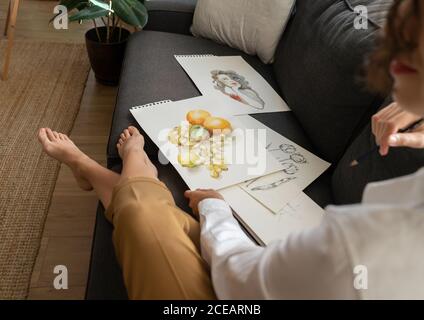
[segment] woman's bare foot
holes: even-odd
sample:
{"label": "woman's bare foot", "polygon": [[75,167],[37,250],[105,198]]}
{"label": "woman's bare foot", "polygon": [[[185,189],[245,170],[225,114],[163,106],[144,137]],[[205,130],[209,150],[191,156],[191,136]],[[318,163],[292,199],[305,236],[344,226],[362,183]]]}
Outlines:
{"label": "woman's bare foot", "polygon": [[145,177],[158,178],[158,173],[156,168],[150,160],[144,150],[144,137],[140,133],[137,128],[131,126],[123,131],[118,142],[117,147],[120,156],[123,161],[123,169],[122,174],[123,178],[144,176]]}
{"label": "woman's bare foot", "polygon": [[65,164],[70,167],[80,188],[84,190],[89,191],[93,189],[91,185],[84,177],[81,173],[80,167],[84,162],[93,161],[79,149],[67,135],[53,131],[48,128],[40,128],[38,135],[38,139],[42,145],[44,151],[51,157]]}

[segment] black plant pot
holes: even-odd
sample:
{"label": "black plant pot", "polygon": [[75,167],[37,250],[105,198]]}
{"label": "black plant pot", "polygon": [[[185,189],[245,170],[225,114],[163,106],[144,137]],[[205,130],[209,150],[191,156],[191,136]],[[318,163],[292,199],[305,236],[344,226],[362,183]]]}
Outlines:
{"label": "black plant pot", "polygon": [[[106,42],[107,28],[105,27],[100,27],[96,29],[94,28],[86,32],[85,36],[86,40],[86,45],[91,66],[98,82],[105,85],[114,86],[118,85],[127,42],[130,32],[125,29],[115,28],[108,43]],[[98,40],[100,36],[101,41]]]}

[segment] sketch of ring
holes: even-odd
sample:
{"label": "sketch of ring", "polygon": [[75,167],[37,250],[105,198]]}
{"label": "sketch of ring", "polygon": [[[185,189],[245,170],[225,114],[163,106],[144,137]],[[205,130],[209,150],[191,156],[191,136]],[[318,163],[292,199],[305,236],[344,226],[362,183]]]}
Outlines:
{"label": "sketch of ring", "polygon": [[293,153],[295,154],[291,154],[289,158],[283,159],[279,159],[279,162],[282,163],[287,162],[285,161],[290,161],[290,160],[298,164],[306,164],[307,162],[306,158],[301,154],[297,153]]}
{"label": "sketch of ring", "polygon": [[288,144],[282,144],[278,147],[280,148],[269,150],[270,151],[281,151],[288,154],[292,154],[296,152],[297,150],[295,146]]}
{"label": "sketch of ring", "polygon": [[287,174],[292,175],[298,172],[299,168],[295,165],[291,163],[285,162],[283,163],[281,163],[283,168],[282,171],[286,173]]}

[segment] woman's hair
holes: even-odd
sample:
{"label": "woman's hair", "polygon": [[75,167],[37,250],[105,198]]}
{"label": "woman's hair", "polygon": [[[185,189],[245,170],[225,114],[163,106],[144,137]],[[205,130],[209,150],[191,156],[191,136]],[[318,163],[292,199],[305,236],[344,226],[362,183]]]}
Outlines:
{"label": "woman's hair", "polygon": [[221,75],[226,75],[233,80],[239,83],[241,87],[241,89],[251,89],[249,85],[249,83],[244,77],[233,71],[229,71],[213,70],[215,71],[211,71],[211,73],[212,77],[215,82],[217,87],[221,90],[223,90],[225,86],[219,81],[218,76]]}
{"label": "woman's hair", "polygon": [[[367,81],[368,85],[371,90],[385,94],[389,93],[393,85],[393,80],[389,72],[391,61],[400,53],[411,52],[418,46],[418,39],[419,29],[416,29],[416,32],[413,36],[408,28],[413,18],[418,23],[417,27],[420,27],[422,23],[420,13],[421,0],[395,0],[388,14],[386,27],[378,40],[376,50],[370,55],[366,65],[367,69]],[[404,13],[400,9],[405,1],[410,1],[410,5],[406,8]]]}

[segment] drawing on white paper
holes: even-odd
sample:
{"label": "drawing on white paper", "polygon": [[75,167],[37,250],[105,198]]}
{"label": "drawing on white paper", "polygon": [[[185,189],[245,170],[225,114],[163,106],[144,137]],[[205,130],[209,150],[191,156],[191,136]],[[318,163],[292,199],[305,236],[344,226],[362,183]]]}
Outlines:
{"label": "drawing on white paper", "polygon": [[[282,171],[288,175],[294,175],[300,171],[298,165],[307,164],[308,162],[304,155],[297,152],[297,148],[293,145],[289,144],[280,144],[278,148],[272,149],[271,150],[272,144],[271,142],[267,147],[268,152],[278,152],[281,154],[276,156],[276,158],[282,166]],[[260,185],[256,185],[256,182],[261,180],[261,176],[260,178],[254,179],[248,182],[245,186],[251,190],[249,191],[264,191],[273,189],[294,180],[298,177],[284,177],[270,183]]]}
{"label": "drawing on white paper", "polygon": [[175,56],[178,62],[186,72],[203,96],[207,96],[215,100],[226,109],[229,115],[244,115],[249,114],[290,111],[288,106],[272,86],[250,65],[240,56],[224,56],[220,57],[214,56]]}
{"label": "drawing on white paper", "polygon": [[207,167],[212,178],[219,178],[224,171],[228,171],[228,166],[224,157],[224,150],[225,146],[230,144],[228,140],[231,140],[231,134],[233,129],[231,123],[226,119],[219,117],[213,117],[208,111],[199,109],[189,111],[186,115],[186,121],[183,121],[181,125],[175,127],[168,132],[168,141],[179,147],[178,158],[178,163],[183,167],[193,169],[202,166]]}
{"label": "drawing on white paper", "polygon": [[[160,161],[164,164],[171,163],[187,184],[191,190],[202,188],[219,190],[264,175],[271,174],[280,170],[281,166],[277,160],[266,151],[266,145],[259,141],[258,135],[254,136],[252,141],[247,141],[244,133],[246,128],[243,122],[229,113],[227,106],[210,97],[202,96],[180,101],[163,103],[152,106],[141,106],[130,111],[144,131],[160,149],[161,155]],[[257,146],[257,148],[246,149],[247,143]],[[238,149],[247,151],[236,153]]]}
{"label": "drawing on white paper", "polygon": [[[276,157],[279,162],[283,164],[291,161],[297,164],[306,164],[308,163],[305,157],[305,156],[300,153],[297,152],[297,148],[293,145],[289,144],[280,144],[278,148],[274,149],[269,149],[272,144],[268,145],[268,151],[272,152],[276,152],[277,151],[284,154],[282,158],[281,155]],[[294,173],[285,172],[289,174],[293,174]],[[290,156],[285,156],[285,154],[287,154]]]}
{"label": "drawing on white paper", "polygon": [[302,192],[295,196],[285,205],[275,212],[272,211],[243,190],[237,186],[233,186],[219,191],[228,203],[236,213],[236,216],[253,236],[257,240],[261,243],[268,244],[276,240],[284,240],[291,234],[299,232],[315,227],[320,223],[324,213],[323,209],[316,204],[315,202]]}
{"label": "drawing on white paper", "polygon": [[288,203],[284,208],[277,212],[278,220],[283,219],[287,217],[289,217],[295,220],[302,220],[303,217],[302,212],[302,202],[297,202],[296,200],[292,200],[294,201]]}
{"label": "drawing on white paper", "polygon": [[280,171],[276,173],[253,179],[239,185],[243,190],[275,214],[278,214],[290,201],[296,197],[311,183],[328,168],[330,164],[322,160],[310,152],[278,133],[268,128],[262,123],[250,116],[239,116],[245,127],[253,129],[266,129],[267,141],[266,149],[270,155],[277,160],[280,166]]}
{"label": "drawing on white paper", "polygon": [[282,171],[286,173],[287,174],[291,175],[295,174],[299,171],[299,167],[298,167],[292,163],[281,163],[280,161],[280,163],[282,166]]}
{"label": "drawing on white paper", "polygon": [[234,71],[212,70],[211,75],[213,80],[214,88],[230,98],[249,106],[258,110],[263,110],[265,107],[265,101],[260,97],[259,93],[252,88],[246,78]]}
{"label": "drawing on white paper", "polygon": [[281,185],[285,183],[287,183],[297,178],[289,177],[291,178],[283,178],[279,180],[272,183],[258,186],[251,189],[253,191],[263,191],[268,190],[279,187]]}

